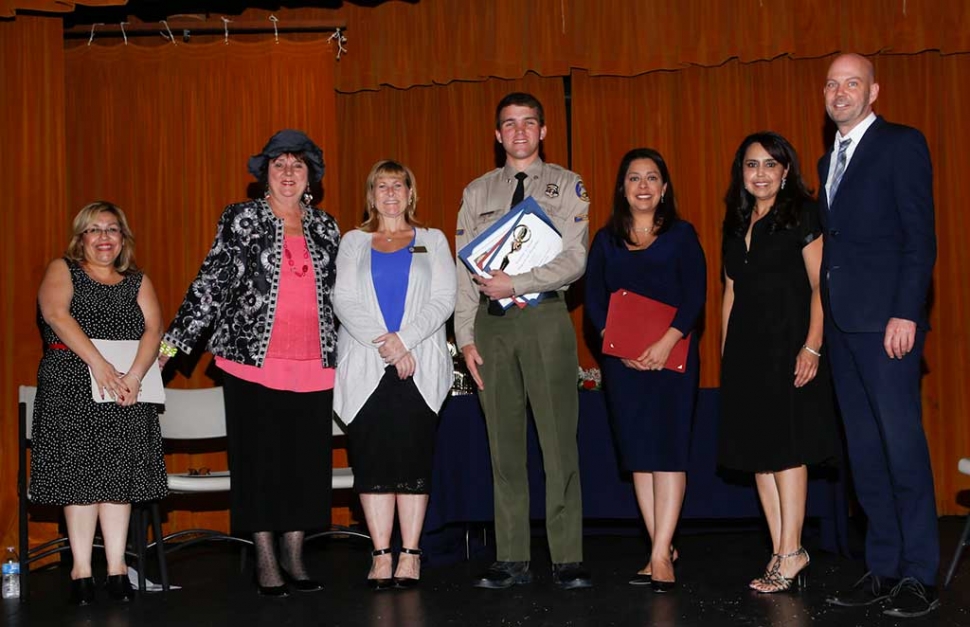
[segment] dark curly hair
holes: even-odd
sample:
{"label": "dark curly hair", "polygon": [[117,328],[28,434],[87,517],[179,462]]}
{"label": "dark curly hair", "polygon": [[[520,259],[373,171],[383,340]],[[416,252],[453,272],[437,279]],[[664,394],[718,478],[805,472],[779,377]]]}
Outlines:
{"label": "dark curly hair", "polygon": [[665,160],[659,152],[650,148],[635,148],[626,153],[621,161],[617,172],[611,216],[609,222],[610,231],[616,242],[626,242],[632,246],[636,245],[630,234],[633,227],[633,217],[625,192],[625,184],[627,172],[633,161],[640,159],[650,159],[656,163],[663,183],[667,186],[661,203],[657,206],[654,220],[657,236],[667,231],[679,218],[677,211],[674,189]]}
{"label": "dark curly hair", "polygon": [[811,192],[807,187],[802,177],[797,153],[788,140],[775,132],[763,131],[746,136],[736,151],[731,170],[731,182],[724,199],[726,211],[723,226],[724,236],[745,237],[755,205],[755,199],[744,187],[744,160],[746,152],[750,146],[756,143],[760,144],[771,157],[788,170],[784,187],[779,190],[774,202],[774,213],[769,218],[769,232],[785,229],[790,229],[798,225],[801,208],[804,202],[811,200]]}

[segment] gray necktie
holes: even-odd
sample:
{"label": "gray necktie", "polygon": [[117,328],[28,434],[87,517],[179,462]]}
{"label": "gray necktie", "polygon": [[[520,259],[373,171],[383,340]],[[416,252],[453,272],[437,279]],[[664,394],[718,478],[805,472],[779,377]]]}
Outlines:
{"label": "gray necktie", "polygon": [[849,138],[840,141],[836,161],[836,165],[829,193],[829,206],[831,207],[845,171],[847,160],[847,149],[853,140]]}

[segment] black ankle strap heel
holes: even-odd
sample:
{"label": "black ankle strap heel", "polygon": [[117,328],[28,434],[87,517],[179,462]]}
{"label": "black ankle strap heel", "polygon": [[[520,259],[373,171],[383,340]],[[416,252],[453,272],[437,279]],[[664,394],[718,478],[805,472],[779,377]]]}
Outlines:
{"label": "black ankle strap heel", "polygon": [[[394,577],[393,579],[396,587],[404,589],[413,588],[418,586],[420,581],[418,578],[404,577]],[[423,555],[423,551],[419,549],[413,549],[405,547],[401,547],[401,553],[404,554],[413,555],[419,557],[419,568],[420,566],[420,557]]]}
{"label": "black ankle strap heel", "polygon": [[[379,591],[394,588],[395,582],[393,578],[373,578],[367,577],[367,585],[374,591]],[[385,555],[391,554],[392,550],[389,548],[378,549],[371,551],[372,558],[376,558]]]}

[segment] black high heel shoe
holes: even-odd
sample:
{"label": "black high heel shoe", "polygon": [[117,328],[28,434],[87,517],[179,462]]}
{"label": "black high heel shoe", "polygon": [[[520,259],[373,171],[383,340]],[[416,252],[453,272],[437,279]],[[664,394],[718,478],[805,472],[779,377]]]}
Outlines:
{"label": "black high heel shoe", "polygon": [[323,586],[319,581],[308,578],[302,579],[295,578],[285,569],[281,568],[281,573],[284,580],[291,588],[299,592],[313,592],[322,590]]}
{"label": "black high heel shoe", "polygon": [[[638,572],[628,580],[628,585],[639,586],[649,586],[652,582],[652,573],[648,572]],[[679,558],[679,554],[675,548],[676,547],[670,546],[670,552],[672,565],[676,568],[676,565]],[[643,570],[647,570],[650,566],[649,563]]]}
{"label": "black high heel shoe", "polygon": [[109,596],[113,601],[120,602],[127,602],[135,596],[135,592],[131,585],[127,574],[121,575],[108,575],[105,586]]}
{"label": "black high heel shoe", "polygon": [[[393,588],[395,584],[394,578],[369,578],[368,576],[367,581],[368,585],[372,590],[377,591],[385,590]],[[391,553],[391,548],[384,548],[386,549],[372,550],[372,558],[374,558]]]}
{"label": "black high heel shoe", "polygon": [[95,603],[96,599],[96,586],[93,577],[87,577],[71,580],[71,587],[70,603],[79,606],[86,606]]}
{"label": "black high heel shoe", "polygon": [[[394,576],[393,580],[396,587],[404,589],[413,588],[418,586],[421,579],[408,577],[398,577]],[[401,553],[417,556],[419,568],[420,568],[420,558],[423,554],[423,551],[419,549],[413,549],[402,547]]]}

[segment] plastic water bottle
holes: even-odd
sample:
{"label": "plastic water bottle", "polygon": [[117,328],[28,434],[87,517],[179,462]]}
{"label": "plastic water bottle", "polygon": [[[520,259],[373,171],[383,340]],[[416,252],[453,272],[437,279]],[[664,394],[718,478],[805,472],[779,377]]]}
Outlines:
{"label": "plastic water bottle", "polygon": [[19,598],[20,594],[20,568],[19,557],[14,547],[8,547],[4,556],[4,560],[2,566],[2,599]]}

